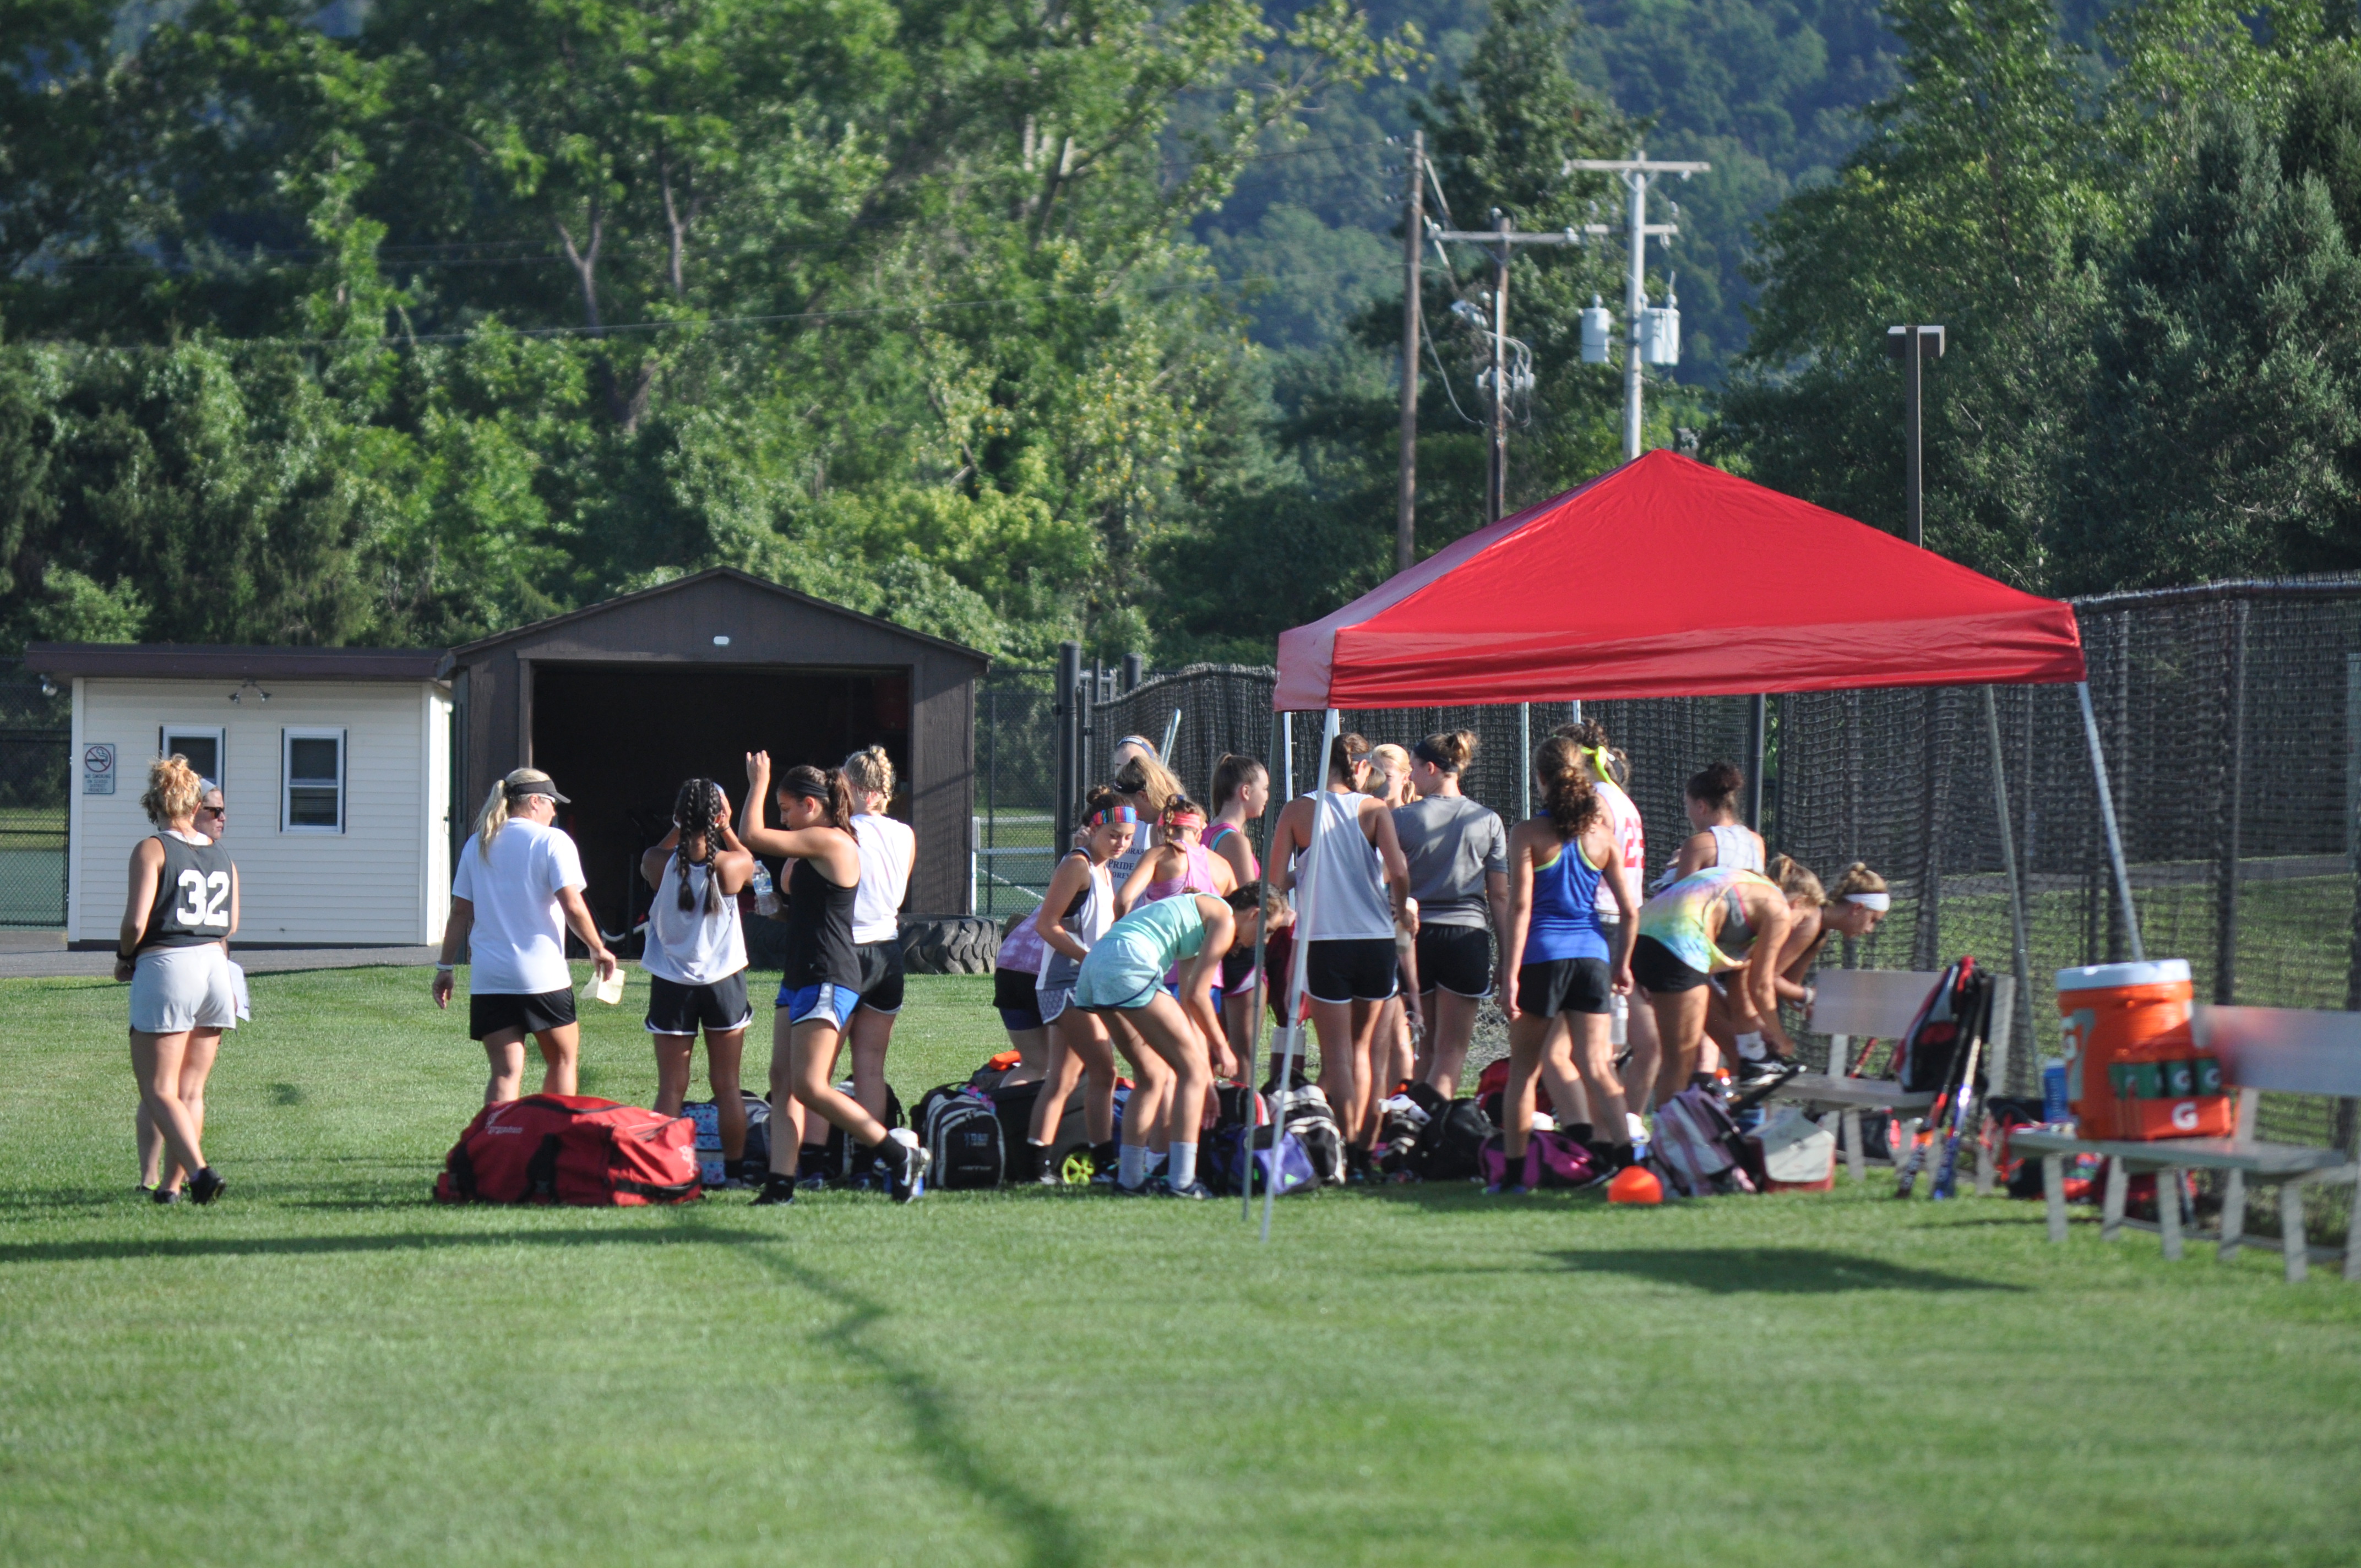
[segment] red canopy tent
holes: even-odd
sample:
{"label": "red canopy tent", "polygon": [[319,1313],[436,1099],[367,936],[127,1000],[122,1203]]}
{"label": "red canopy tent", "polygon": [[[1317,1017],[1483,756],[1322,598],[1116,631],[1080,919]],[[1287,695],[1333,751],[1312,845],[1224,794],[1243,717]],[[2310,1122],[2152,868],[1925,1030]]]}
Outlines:
{"label": "red canopy tent", "polygon": [[[1508,703],[2005,683],[2077,684],[2103,821],[2134,957],[2144,957],[2088,689],[2077,620],[2070,605],[2026,594],[1855,521],[1662,449],[1468,536],[1324,618],[1279,636],[1273,754],[1282,754],[1286,714],[1326,710],[1320,758],[1328,756],[1341,709],[1423,707],[1471,700]],[[1993,709],[1988,690],[1985,708],[2022,992],[2026,949]],[[1301,1018],[1302,979],[1299,964],[1289,1017]],[[1297,1039],[1290,1025],[1283,1049],[1291,1067]]]}
{"label": "red canopy tent", "polygon": [[1511,702],[1765,693],[1904,685],[2079,683],[2086,671],[2071,607],[2015,589],[1866,525],[1668,451],[1657,451],[1466,537],[1320,620],[1281,633],[1273,707],[1284,711],[1425,706],[1469,699]]}

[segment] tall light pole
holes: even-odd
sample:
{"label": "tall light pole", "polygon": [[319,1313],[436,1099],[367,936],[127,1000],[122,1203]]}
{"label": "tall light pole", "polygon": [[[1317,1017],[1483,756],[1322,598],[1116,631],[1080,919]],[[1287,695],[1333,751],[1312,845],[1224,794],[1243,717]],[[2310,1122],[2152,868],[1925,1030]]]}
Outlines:
{"label": "tall light pole", "polygon": [[1905,435],[1905,502],[1906,537],[1913,545],[1924,546],[1923,467],[1922,452],[1923,424],[1922,369],[1930,344],[1934,358],[1942,356],[1947,341],[1944,325],[1909,323],[1888,327],[1886,344],[1889,356],[1901,360],[1903,369]]}
{"label": "tall light pole", "polygon": [[[1564,166],[1564,172],[1587,171],[1615,173],[1626,187],[1629,263],[1626,300],[1627,323],[1627,356],[1625,371],[1624,455],[1628,461],[1640,455],[1642,425],[1643,359],[1649,356],[1648,321],[1650,314],[1644,285],[1645,242],[1650,236],[1668,240],[1678,232],[1676,224],[1653,225],[1646,222],[1646,195],[1651,178],[1675,173],[1685,180],[1711,167],[1706,162],[1650,160],[1642,151],[1627,159],[1570,159]],[[1588,225],[1586,232],[1604,236],[1613,231],[1605,225]],[[1671,357],[1661,357],[1659,363],[1673,363]]]}

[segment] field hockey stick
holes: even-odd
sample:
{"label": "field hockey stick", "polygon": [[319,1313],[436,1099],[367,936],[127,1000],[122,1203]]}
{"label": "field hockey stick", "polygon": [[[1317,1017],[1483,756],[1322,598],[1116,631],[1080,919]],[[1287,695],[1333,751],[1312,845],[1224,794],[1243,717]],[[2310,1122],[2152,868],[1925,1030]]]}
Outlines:
{"label": "field hockey stick", "polygon": [[1930,1200],[1944,1200],[1954,1196],[1958,1156],[1963,1131],[1971,1114],[1974,1098],[1973,1080],[1983,1042],[1980,1032],[1971,1044],[1967,1053],[1967,1065],[1955,1095],[1942,1154],[1930,1188]]}
{"label": "field hockey stick", "polygon": [[[1935,1130],[1945,1119],[1954,1096],[1954,1078],[1948,1072],[1934,1102],[1913,1135],[1912,1146],[1897,1175],[1896,1200],[1907,1200],[1912,1194],[1917,1175],[1924,1167],[1935,1139]],[[1964,1059],[1968,1052],[1960,1051],[1952,1064],[1954,1072]]]}

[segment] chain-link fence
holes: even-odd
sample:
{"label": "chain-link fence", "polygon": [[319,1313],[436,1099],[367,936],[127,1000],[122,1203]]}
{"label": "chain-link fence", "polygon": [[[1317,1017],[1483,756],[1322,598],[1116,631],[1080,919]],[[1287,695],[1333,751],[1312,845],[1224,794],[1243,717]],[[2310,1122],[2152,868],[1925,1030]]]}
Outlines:
{"label": "chain-link fence", "polygon": [[[2190,960],[2201,999],[2288,1006],[2361,1008],[2361,580],[2231,585],[2096,598],[2076,605],[2147,952]],[[1850,966],[1931,969],[1965,951],[2003,970],[2013,967],[2009,884],[2004,872],[1993,731],[2026,916],[2030,993],[2018,1009],[2007,1089],[2029,1093],[2059,1037],[2052,981],[2056,970],[2128,956],[2111,884],[2080,714],[2072,687],[1993,688],[1938,688],[1817,693],[1774,697],[1763,706],[1762,827],[1769,842],[1831,879],[1853,860],[1867,861],[1893,884],[1894,911],[1875,936],[1827,960]],[[1689,774],[1719,757],[1747,764],[1755,746],[1749,698],[1719,697],[1598,702],[1586,707],[1632,760],[1631,793],[1646,821],[1652,876],[1687,835],[1682,788]],[[1272,670],[1196,665],[1091,705],[1093,733],[1160,735],[1177,711],[1174,769],[1191,789],[1204,788],[1223,751],[1270,753]],[[1481,744],[1462,787],[1506,817],[1521,808],[1521,760],[1569,713],[1562,705],[1467,707],[1344,712],[1341,723],[1380,742],[1467,728]],[[2265,1136],[2345,1142],[2352,1131],[2334,1102],[2266,1095],[2260,1124]],[[1292,787],[1317,780],[1318,718],[1304,714],[1291,722]],[[1806,1053],[1824,1063],[1827,1042],[1806,1040]]]}
{"label": "chain-link fence", "polygon": [[68,795],[71,770],[71,705],[64,694],[44,695],[40,675],[26,672],[17,661],[0,662],[0,927],[60,929],[66,924]]}

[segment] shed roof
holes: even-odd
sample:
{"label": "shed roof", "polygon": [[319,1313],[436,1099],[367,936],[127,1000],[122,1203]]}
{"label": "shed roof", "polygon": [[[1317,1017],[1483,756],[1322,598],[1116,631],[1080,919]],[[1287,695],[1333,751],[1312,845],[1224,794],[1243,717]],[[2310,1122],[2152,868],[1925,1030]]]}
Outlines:
{"label": "shed roof", "polygon": [[747,586],[804,608],[858,623],[986,665],[992,657],[966,645],[922,632],[796,591],[735,568],[714,567],[452,648],[442,667],[445,673],[472,655],[512,642],[535,639],[556,628],[604,616],[616,610],[656,598],[692,591],[706,584],[727,580]]}
{"label": "shed roof", "polygon": [[275,647],[138,643],[35,642],[27,644],[24,664],[35,673],[53,677],[108,677],[165,679],[322,679],[344,681],[424,681],[435,678],[444,653],[439,650],[335,647]]}

